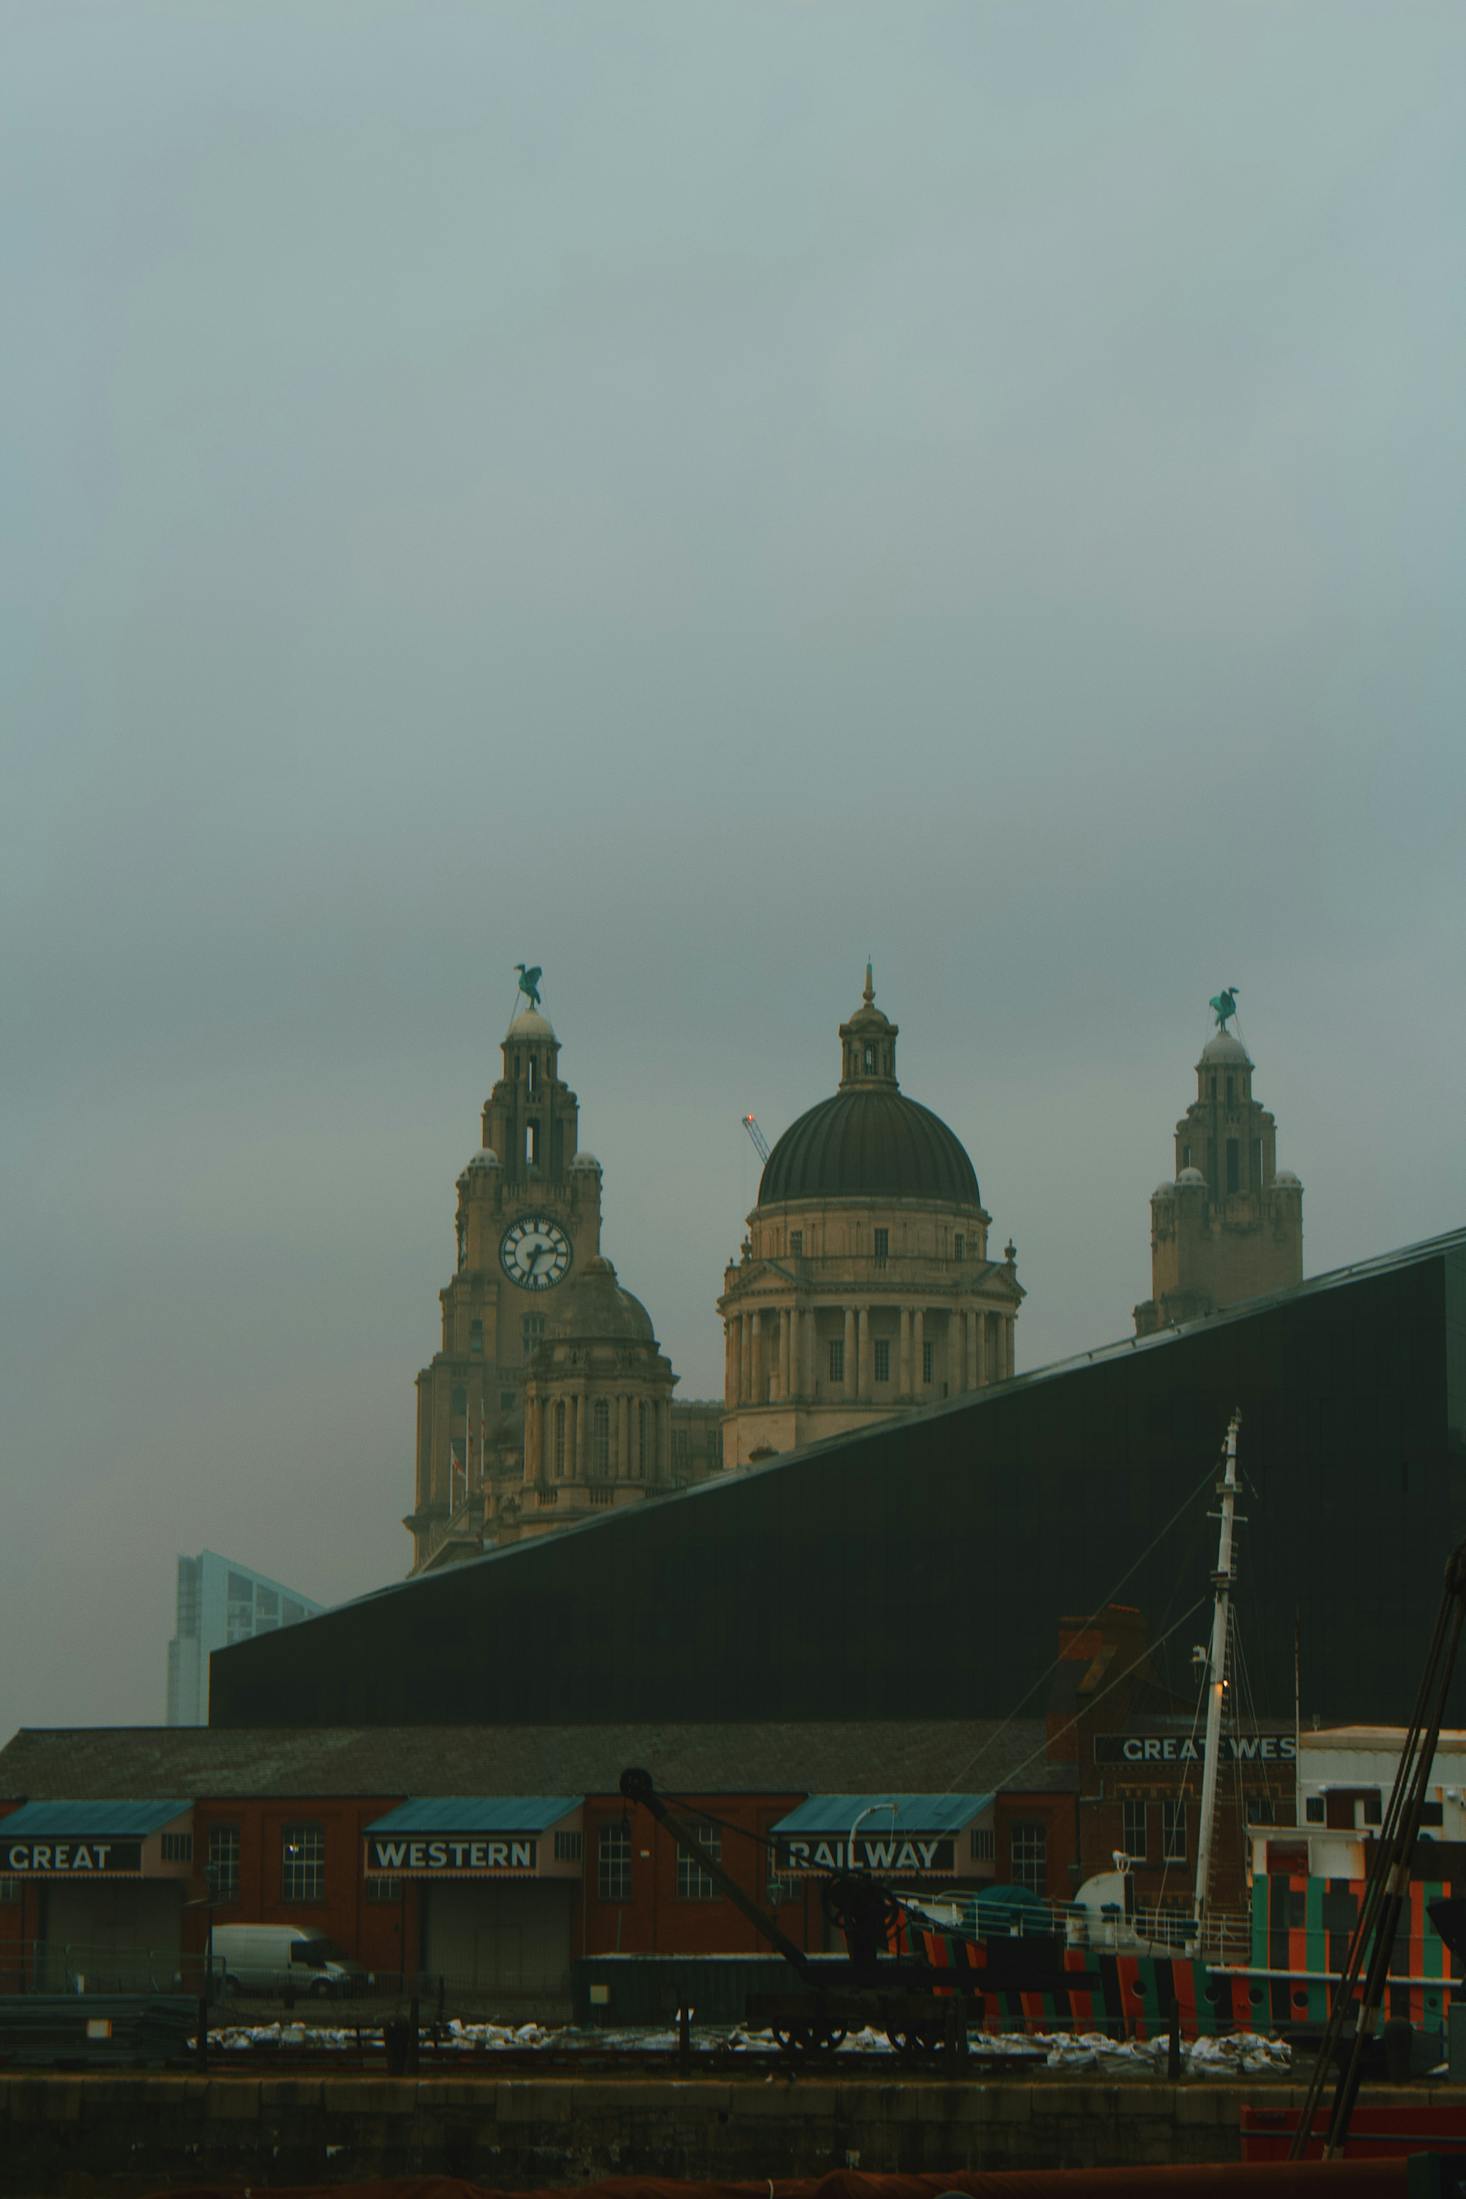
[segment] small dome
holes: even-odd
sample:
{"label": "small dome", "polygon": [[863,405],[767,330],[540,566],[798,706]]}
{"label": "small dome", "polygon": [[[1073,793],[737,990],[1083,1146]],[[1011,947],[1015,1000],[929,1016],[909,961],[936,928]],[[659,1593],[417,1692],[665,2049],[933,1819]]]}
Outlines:
{"label": "small dome", "polygon": [[1174,1182],[1167,1180],[1157,1185],[1153,1193],[1153,1198],[1163,1198],[1172,1196],[1175,1189]]}
{"label": "small dome", "polygon": [[1187,1167],[1180,1171],[1176,1180],[1176,1187],[1205,1186],[1205,1179],[1201,1171],[1194,1167]]}
{"label": "small dome", "polygon": [[554,1334],[567,1340],[622,1341],[656,1344],[652,1321],[642,1303],[618,1284],[613,1263],[599,1255],[586,1262],[579,1275],[568,1284],[554,1319]]}
{"label": "small dome", "polygon": [[485,1147],[473,1155],[468,1165],[470,1169],[493,1169],[501,1166],[497,1153],[491,1148]]}
{"label": "small dome", "polygon": [[506,1034],[506,1043],[518,1040],[554,1040],[555,1033],[548,1019],[539,1011],[527,1005],[513,1020]]}
{"label": "small dome", "polygon": [[594,1154],[582,1149],[576,1155],[570,1165],[572,1171],[583,1170],[599,1174],[603,1173],[602,1165]]}
{"label": "small dome", "polygon": [[1277,1171],[1273,1179],[1274,1187],[1302,1190],[1301,1180],[1293,1171],[1285,1169]]}
{"label": "small dome", "polygon": [[1225,1064],[1238,1065],[1251,1068],[1252,1064],[1245,1047],[1233,1033],[1219,1030],[1207,1041],[1202,1050],[1198,1066]]}

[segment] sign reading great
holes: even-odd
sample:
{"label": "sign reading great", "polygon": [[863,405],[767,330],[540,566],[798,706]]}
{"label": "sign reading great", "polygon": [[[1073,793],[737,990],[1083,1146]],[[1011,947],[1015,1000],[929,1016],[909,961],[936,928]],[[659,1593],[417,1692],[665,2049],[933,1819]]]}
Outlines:
{"label": "sign reading great", "polygon": [[34,1839],[6,1841],[0,1835],[0,1870],[16,1876],[117,1875],[141,1875],[141,1844],[138,1840],[63,1839]]}
{"label": "sign reading great", "polygon": [[468,1873],[490,1876],[535,1872],[538,1859],[538,1841],[533,1838],[488,1838],[481,1836],[406,1838],[375,1834],[367,1837],[367,1870],[399,1876],[425,1876]]}
{"label": "sign reading great", "polygon": [[[1198,1735],[1114,1734],[1096,1736],[1093,1759],[1100,1764],[1149,1765],[1193,1764],[1205,1760],[1205,1739]],[[1293,1732],[1253,1733],[1220,1736],[1221,1762],[1228,1764],[1291,1764],[1296,1761],[1297,1745]]]}

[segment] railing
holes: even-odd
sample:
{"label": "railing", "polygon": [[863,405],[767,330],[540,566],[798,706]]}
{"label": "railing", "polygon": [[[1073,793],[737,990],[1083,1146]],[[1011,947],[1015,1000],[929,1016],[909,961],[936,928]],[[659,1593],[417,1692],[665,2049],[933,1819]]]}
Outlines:
{"label": "railing", "polygon": [[1195,1917],[1185,1908],[1139,1906],[1128,1916],[1090,1910],[1079,1905],[1035,1900],[1006,1904],[991,1896],[953,1896],[919,1904],[919,1912],[937,1924],[974,1938],[1055,1936],[1069,1944],[1099,1951],[1195,1954],[1214,1964],[1246,1965],[1253,1945],[1251,1918],[1242,1912],[1213,1912],[1198,1929]]}

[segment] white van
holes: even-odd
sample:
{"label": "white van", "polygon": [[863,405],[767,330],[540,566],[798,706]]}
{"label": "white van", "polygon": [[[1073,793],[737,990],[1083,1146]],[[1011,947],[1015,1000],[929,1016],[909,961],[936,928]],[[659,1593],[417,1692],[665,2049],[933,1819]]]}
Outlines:
{"label": "white van", "polygon": [[297,1926],[258,1924],[215,1924],[212,1935],[212,1976],[227,1991],[254,1992],[279,1997],[342,1997],[362,1990],[372,1983],[371,1975],[356,1964],[342,1958],[323,1935]]}

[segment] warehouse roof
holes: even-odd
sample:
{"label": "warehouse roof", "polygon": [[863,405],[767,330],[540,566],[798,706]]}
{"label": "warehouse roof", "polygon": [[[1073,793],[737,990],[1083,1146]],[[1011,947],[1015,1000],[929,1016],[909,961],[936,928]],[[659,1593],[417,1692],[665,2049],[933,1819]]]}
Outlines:
{"label": "warehouse roof", "polygon": [[886,1791],[935,1792],[960,1784],[965,1792],[1065,1790],[1074,1783],[1074,1766],[1049,1762],[1043,1719],[627,1725],[248,1728],[130,1727],[22,1729],[0,1753],[0,1798],[299,1796],[405,1796],[438,1793],[448,1784],[480,1794],[616,1793],[622,1768],[643,1765],[665,1791],[704,1794],[752,1792],[791,1794],[865,1790],[878,1780]]}

